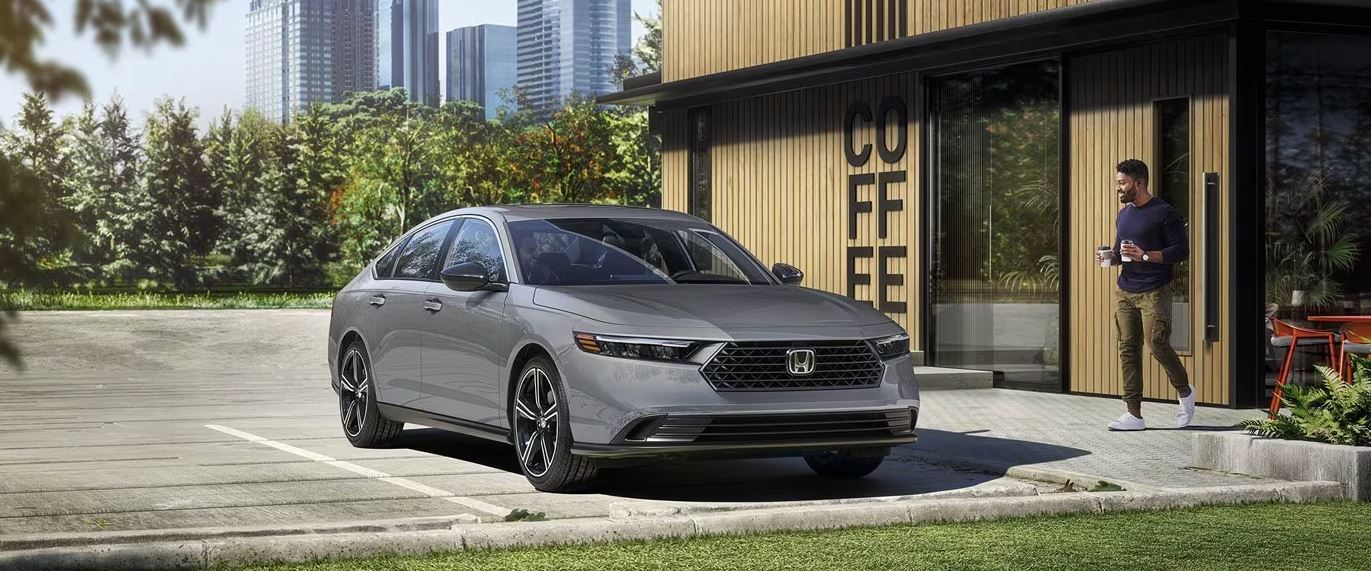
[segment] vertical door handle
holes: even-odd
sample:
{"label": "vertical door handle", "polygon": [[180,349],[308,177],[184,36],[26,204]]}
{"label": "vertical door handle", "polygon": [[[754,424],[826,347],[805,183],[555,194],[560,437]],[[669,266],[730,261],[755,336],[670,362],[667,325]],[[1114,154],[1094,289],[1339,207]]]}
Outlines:
{"label": "vertical door handle", "polygon": [[386,300],[385,295],[376,295],[370,297],[369,304],[373,306],[380,306],[384,304]]}
{"label": "vertical door handle", "polygon": [[434,299],[423,301],[423,308],[426,310],[436,312],[442,310],[442,304],[440,300]]}

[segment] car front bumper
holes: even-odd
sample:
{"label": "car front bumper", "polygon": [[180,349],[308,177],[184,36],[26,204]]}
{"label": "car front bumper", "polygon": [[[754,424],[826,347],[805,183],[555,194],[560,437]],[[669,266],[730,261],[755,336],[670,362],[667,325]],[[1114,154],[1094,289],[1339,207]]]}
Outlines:
{"label": "car front bumper", "polygon": [[753,456],[835,449],[884,448],[914,442],[920,401],[911,356],[884,360],[879,384],[862,388],[838,388],[755,391],[718,391],[700,372],[701,363],[665,363],[616,358],[586,353],[573,347],[559,353],[557,360],[567,394],[574,454],[606,458],[657,456]]}

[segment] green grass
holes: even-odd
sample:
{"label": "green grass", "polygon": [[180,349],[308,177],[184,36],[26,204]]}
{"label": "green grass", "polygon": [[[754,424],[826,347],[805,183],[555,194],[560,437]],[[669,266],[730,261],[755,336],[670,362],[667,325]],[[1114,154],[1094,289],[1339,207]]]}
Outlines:
{"label": "green grass", "polygon": [[1309,505],[1277,504],[1201,508],[1167,511],[1045,517],[988,522],[874,528],[527,549],[471,551],[424,557],[399,557],[249,568],[274,571],[432,570],[517,569],[521,571],[598,571],[664,569],[827,571],[848,570],[991,569],[1126,569],[1242,570],[1259,569],[1371,569],[1371,504],[1326,503]]}
{"label": "green grass", "polygon": [[117,291],[111,292],[0,290],[0,308],[22,311],[63,310],[193,309],[306,309],[329,308],[333,298],[333,292],[257,292],[247,291],[160,292]]}

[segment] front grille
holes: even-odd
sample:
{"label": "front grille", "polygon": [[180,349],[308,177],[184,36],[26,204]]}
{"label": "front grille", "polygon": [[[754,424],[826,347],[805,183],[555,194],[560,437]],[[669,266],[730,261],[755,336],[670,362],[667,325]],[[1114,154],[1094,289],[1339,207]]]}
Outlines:
{"label": "front grille", "polygon": [[[882,366],[881,360],[866,341],[730,342],[714,355],[700,370],[716,391],[750,391],[866,388],[880,385]],[[810,375],[792,376],[787,369],[787,351],[798,348],[814,349],[815,355],[815,369]]]}
{"label": "front grille", "polygon": [[639,437],[639,441],[666,443],[736,443],[808,440],[849,440],[882,439],[913,434],[913,412],[908,408],[873,412],[699,416],[668,416]]}

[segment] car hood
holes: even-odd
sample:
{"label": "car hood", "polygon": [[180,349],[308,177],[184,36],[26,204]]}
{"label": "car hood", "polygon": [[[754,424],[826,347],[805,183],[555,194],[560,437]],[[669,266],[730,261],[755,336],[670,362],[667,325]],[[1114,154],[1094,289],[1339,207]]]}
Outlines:
{"label": "car hood", "polygon": [[538,287],[532,300],[535,305],[564,311],[602,322],[620,325],[733,328],[854,326],[890,324],[889,318],[863,303],[822,291],[794,286],[781,286],[690,284]]}

